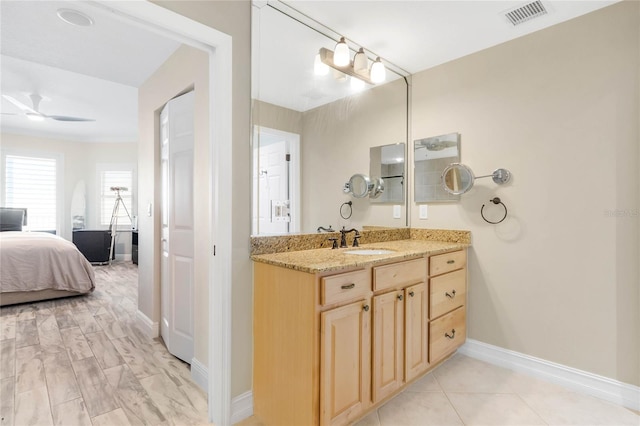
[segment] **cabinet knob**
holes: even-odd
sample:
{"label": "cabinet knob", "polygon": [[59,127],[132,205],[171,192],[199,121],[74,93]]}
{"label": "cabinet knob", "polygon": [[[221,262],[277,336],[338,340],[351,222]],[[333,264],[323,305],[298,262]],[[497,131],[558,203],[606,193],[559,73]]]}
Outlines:
{"label": "cabinet knob", "polygon": [[364,305],[363,308],[364,311],[367,312],[368,312],[370,308],[369,309],[369,305]]}
{"label": "cabinet knob", "polygon": [[445,296],[451,299],[453,299],[455,297],[456,293],[455,289],[453,290],[452,290],[451,294],[447,292],[445,292]]}
{"label": "cabinet knob", "polygon": [[402,301],[403,300],[403,296],[404,295],[400,294],[397,296],[398,300]]}
{"label": "cabinet knob", "polygon": [[454,264],[455,262],[455,260],[449,260],[448,259],[447,264]]}
{"label": "cabinet knob", "polygon": [[410,297],[414,297],[414,291],[410,291],[409,293]]}
{"label": "cabinet knob", "polygon": [[445,333],[445,337],[450,338],[448,339],[453,339],[455,336],[455,329],[452,329],[451,334],[450,336],[448,333]]}
{"label": "cabinet knob", "polygon": [[341,286],[341,289],[345,290],[352,289],[355,287],[355,283],[350,283],[352,284],[346,284]]}

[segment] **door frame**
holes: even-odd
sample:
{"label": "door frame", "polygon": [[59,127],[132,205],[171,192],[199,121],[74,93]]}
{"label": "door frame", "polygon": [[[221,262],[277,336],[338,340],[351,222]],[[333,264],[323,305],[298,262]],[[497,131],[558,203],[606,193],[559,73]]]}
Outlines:
{"label": "door frame", "polygon": [[107,0],[98,0],[102,6],[127,17],[135,24],[142,25],[170,35],[183,43],[207,51],[209,56],[209,106],[211,113],[209,141],[211,152],[209,160],[209,179],[212,191],[209,195],[211,234],[208,238],[211,250],[209,260],[209,322],[208,367],[208,407],[209,421],[221,425],[230,425],[231,413],[231,318],[232,214],[231,209],[224,207],[232,204],[232,180],[228,178],[232,173],[232,37],[224,33],[179,14],[147,1],[114,2]]}

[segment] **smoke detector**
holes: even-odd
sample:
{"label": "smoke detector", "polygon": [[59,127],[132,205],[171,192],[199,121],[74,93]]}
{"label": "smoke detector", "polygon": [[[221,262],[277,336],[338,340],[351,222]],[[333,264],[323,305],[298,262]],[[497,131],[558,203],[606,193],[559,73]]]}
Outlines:
{"label": "smoke detector", "polygon": [[537,0],[508,10],[503,12],[507,20],[515,26],[541,16],[547,14],[547,10],[541,1]]}

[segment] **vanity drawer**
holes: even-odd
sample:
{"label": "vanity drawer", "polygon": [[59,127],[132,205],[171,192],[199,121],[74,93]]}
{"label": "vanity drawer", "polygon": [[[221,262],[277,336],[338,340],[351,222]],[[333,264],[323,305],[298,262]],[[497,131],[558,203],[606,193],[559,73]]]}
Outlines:
{"label": "vanity drawer", "polygon": [[466,268],[458,270],[430,279],[430,319],[436,318],[456,308],[465,304],[466,292]]}
{"label": "vanity drawer", "polygon": [[320,300],[322,305],[325,305],[349,301],[359,297],[368,296],[371,292],[370,276],[367,270],[360,270],[321,278],[320,291]]}
{"label": "vanity drawer", "polygon": [[430,341],[429,350],[429,362],[434,362],[454,351],[457,347],[463,344],[466,338],[465,313],[465,307],[463,306],[431,322],[429,326],[429,337]]}
{"label": "vanity drawer", "polygon": [[426,281],[427,262],[424,257],[419,259],[411,260],[373,268],[373,287],[374,291],[414,284]]}
{"label": "vanity drawer", "polygon": [[465,250],[458,251],[432,256],[430,258],[430,266],[429,275],[432,276],[438,275],[462,268],[466,265],[466,255]]}

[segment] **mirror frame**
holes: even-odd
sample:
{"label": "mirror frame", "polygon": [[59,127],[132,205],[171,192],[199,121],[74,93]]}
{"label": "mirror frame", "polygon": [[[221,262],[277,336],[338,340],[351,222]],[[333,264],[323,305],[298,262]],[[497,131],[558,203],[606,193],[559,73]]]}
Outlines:
{"label": "mirror frame", "polygon": [[[467,166],[463,164],[459,163],[452,163],[445,168],[441,175],[441,184],[444,190],[450,194],[455,195],[460,195],[464,194],[469,191],[474,186],[475,176],[472,170]],[[464,186],[458,191],[448,186],[446,177],[448,173],[455,170],[459,170],[466,173],[469,178],[468,183]],[[465,181],[462,178],[461,181]]]}

